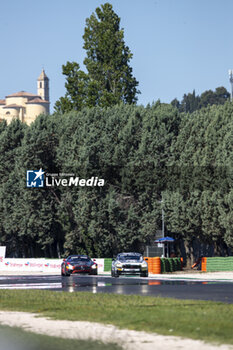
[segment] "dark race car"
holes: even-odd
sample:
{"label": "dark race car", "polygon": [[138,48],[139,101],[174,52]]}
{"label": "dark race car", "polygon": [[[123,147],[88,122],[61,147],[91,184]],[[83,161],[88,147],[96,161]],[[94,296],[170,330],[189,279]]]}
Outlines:
{"label": "dark race car", "polygon": [[69,276],[72,274],[79,273],[83,273],[91,275],[97,275],[98,271],[98,267],[96,263],[90,259],[87,255],[72,255],[65,259],[64,259],[61,265],[61,275],[64,276]]}

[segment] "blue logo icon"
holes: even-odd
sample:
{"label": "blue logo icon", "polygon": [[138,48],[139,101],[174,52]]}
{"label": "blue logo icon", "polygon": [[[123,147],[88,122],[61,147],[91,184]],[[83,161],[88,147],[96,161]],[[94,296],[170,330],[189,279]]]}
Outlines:
{"label": "blue logo icon", "polygon": [[37,171],[33,170],[28,170],[27,173],[27,187],[35,188],[44,187],[44,170],[43,172],[41,168],[40,170]]}

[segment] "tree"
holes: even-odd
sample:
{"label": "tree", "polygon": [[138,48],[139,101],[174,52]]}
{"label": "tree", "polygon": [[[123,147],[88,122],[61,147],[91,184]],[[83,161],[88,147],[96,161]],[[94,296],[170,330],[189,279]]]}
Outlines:
{"label": "tree", "polygon": [[216,98],[218,102],[218,104],[224,104],[228,99],[229,101],[230,95],[231,94],[227,91],[225,87],[219,87],[217,88],[216,88],[215,92]]}
{"label": "tree", "polygon": [[[54,257],[72,253],[84,253],[98,257],[110,257],[123,250],[136,251],[143,251],[143,247],[152,240],[157,229],[161,227],[161,198],[164,211],[165,230],[175,238],[181,254],[190,263],[200,256],[232,254],[233,244],[232,226],[233,222],[233,174],[232,170],[233,160],[233,104],[229,101],[221,105],[209,105],[190,114],[181,113],[169,104],[163,104],[158,101],[151,106],[145,107],[120,103],[111,108],[84,108],[80,111],[72,111],[64,115],[40,116],[29,127],[15,119],[8,125],[0,122],[0,243],[7,246],[7,254],[21,257],[42,256]],[[68,174],[88,179],[93,176],[104,179],[106,184],[102,187],[54,186],[35,189],[26,188],[26,170],[41,168],[45,173]]]}
{"label": "tree", "polygon": [[95,12],[86,21],[85,31],[83,36],[84,42],[83,48],[86,50],[87,55],[83,62],[87,69],[87,73],[83,72],[80,68],[79,64],[75,62],[68,62],[63,67],[63,74],[67,77],[65,86],[67,90],[66,95],[58,100],[55,105],[55,110],[62,113],[71,109],[80,110],[84,107],[93,107],[98,105],[101,107],[107,107],[112,106],[121,102],[131,104],[136,103],[137,99],[136,95],[140,92],[137,89],[138,83],[132,74],[132,68],[128,65],[133,56],[128,46],[125,45],[124,38],[124,30],[120,28],[120,19],[113,10],[111,4],[107,3],[97,8]]}
{"label": "tree", "polygon": [[229,100],[230,95],[228,91],[227,91],[225,87],[219,87],[214,90],[216,91],[209,90],[202,93],[200,97],[200,101],[199,108],[205,107],[208,105],[214,105],[212,104],[219,105],[223,104],[228,100]]}
{"label": "tree", "polygon": [[67,62],[67,64],[62,66],[63,74],[67,76],[65,86],[67,90],[65,97],[61,97],[55,104],[55,110],[61,113],[68,112],[72,110],[81,110],[84,106],[91,107],[96,105],[98,96],[95,87],[95,82],[90,81],[89,75],[84,72],[80,70],[79,64],[75,62]]}
{"label": "tree", "polygon": [[18,199],[20,198],[18,180],[17,159],[24,135],[27,128],[25,124],[21,123],[17,118],[11,122],[9,126],[6,126],[6,123],[0,123],[0,127],[1,131],[0,136],[0,245],[7,245],[8,254],[20,247],[22,242],[18,237],[18,230],[19,224],[15,215],[14,214],[14,208],[19,206]]}
{"label": "tree", "polygon": [[200,108],[203,107],[208,107],[206,106],[211,105],[215,104],[216,100],[216,98],[215,94],[212,90],[208,90],[206,91],[201,94],[200,101]]}
{"label": "tree", "polygon": [[180,103],[175,97],[175,99],[171,101],[171,105],[177,108],[180,112],[191,113],[204,107],[206,107],[209,105],[219,105],[223,104],[228,100],[229,100],[230,95],[228,91],[227,91],[225,87],[218,87],[214,90],[216,91],[209,90],[205,91],[199,96],[195,94],[195,90],[193,90],[193,93],[184,94],[183,98]]}
{"label": "tree", "polygon": [[184,94],[183,99],[181,102],[180,107],[181,111],[188,113],[189,112],[191,113],[199,108],[199,100],[200,100],[199,96],[196,96],[195,94],[195,90],[193,90],[193,93]]}
{"label": "tree", "polygon": [[176,98],[171,101],[171,105],[179,110],[180,108],[180,103],[178,99]]}
{"label": "tree", "polygon": [[[39,191],[25,189],[25,183],[20,182],[21,194],[19,201],[20,210],[24,213],[21,217],[19,225],[20,227],[19,235],[24,237],[24,241],[28,240],[33,255],[38,249],[38,245],[44,252],[45,256],[52,257],[56,257],[60,255],[59,240],[62,245],[63,239],[63,234],[60,223],[60,219],[57,214],[58,210],[60,193],[58,188],[44,188]],[[25,133],[18,159],[19,167],[19,173],[23,179],[27,169],[38,169],[42,168],[45,172],[52,173],[57,173],[59,170],[56,164],[56,150],[61,136],[60,131],[61,130],[59,118],[52,116],[40,115],[31,125]]]}

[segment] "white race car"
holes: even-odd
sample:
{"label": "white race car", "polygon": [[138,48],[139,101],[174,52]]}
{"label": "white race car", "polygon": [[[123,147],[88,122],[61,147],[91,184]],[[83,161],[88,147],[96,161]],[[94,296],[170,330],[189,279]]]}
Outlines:
{"label": "white race car", "polygon": [[113,259],[112,264],[111,273],[112,277],[118,277],[123,274],[127,275],[138,274],[142,277],[148,277],[148,267],[147,263],[143,258],[143,257],[140,253],[130,252],[128,253],[119,253],[116,258],[117,259]]}

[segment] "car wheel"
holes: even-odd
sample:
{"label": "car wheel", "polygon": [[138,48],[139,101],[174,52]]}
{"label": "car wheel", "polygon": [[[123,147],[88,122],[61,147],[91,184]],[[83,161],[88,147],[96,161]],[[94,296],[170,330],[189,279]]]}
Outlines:
{"label": "car wheel", "polygon": [[92,271],[88,274],[93,275],[97,275],[97,271]]}
{"label": "car wheel", "polygon": [[148,277],[148,272],[149,271],[140,273],[140,277]]}
{"label": "car wheel", "polygon": [[61,268],[61,276],[62,276],[66,275],[63,273],[63,268]]}
{"label": "car wheel", "polygon": [[64,275],[69,277],[70,275],[66,270],[65,268],[65,272]]}

